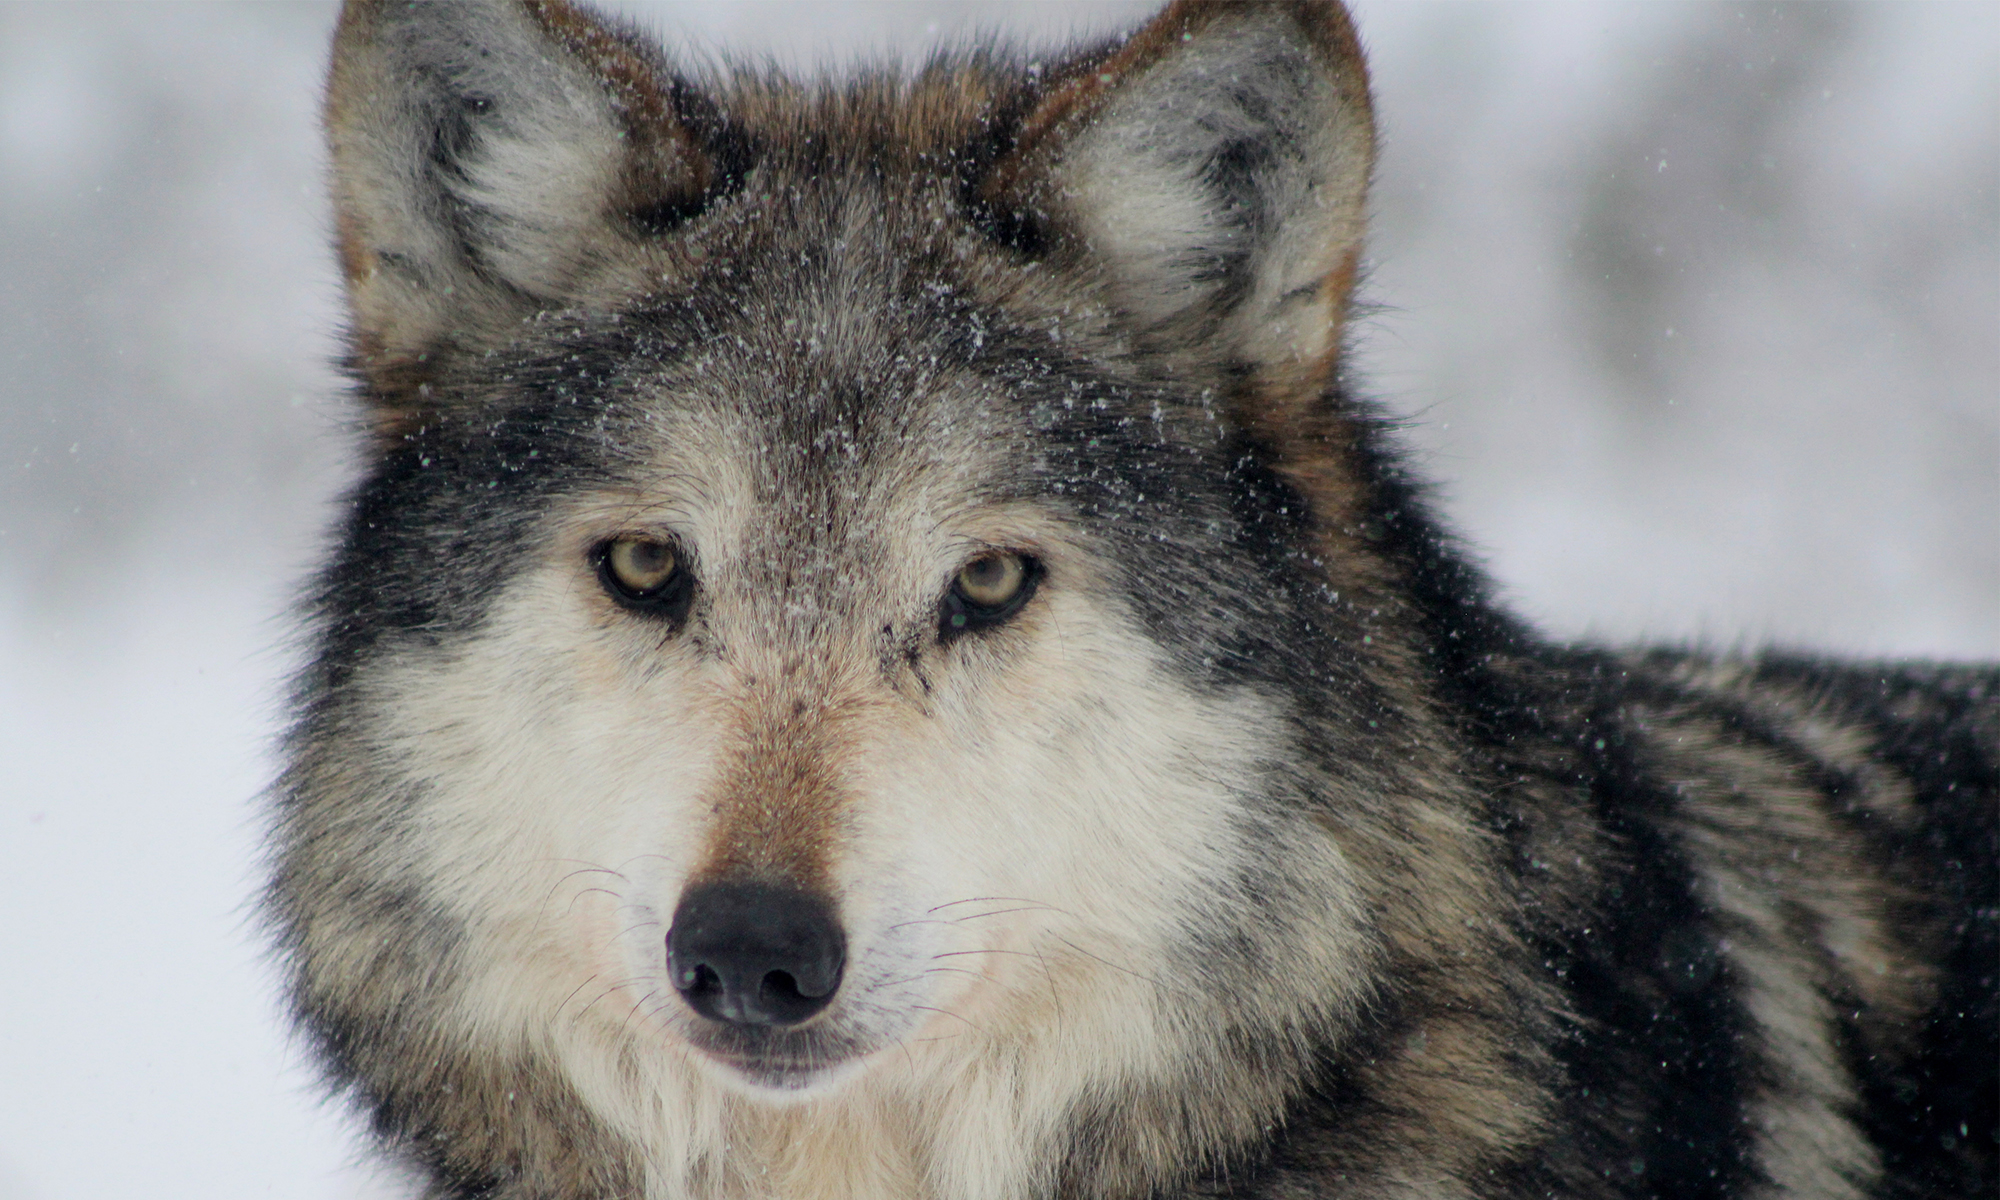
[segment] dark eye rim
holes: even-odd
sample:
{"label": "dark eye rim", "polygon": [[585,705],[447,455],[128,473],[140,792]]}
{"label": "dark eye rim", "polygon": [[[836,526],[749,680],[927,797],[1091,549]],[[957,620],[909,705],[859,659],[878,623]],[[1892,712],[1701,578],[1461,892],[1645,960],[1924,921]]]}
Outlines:
{"label": "dark eye rim", "polygon": [[[645,615],[679,622],[685,618],[693,597],[693,577],[684,548],[675,539],[633,534],[621,534],[598,541],[591,549],[590,556],[600,585],[608,596],[628,610]],[[660,542],[671,549],[675,557],[675,568],[663,583],[648,589],[633,589],[621,580],[611,564],[611,549],[620,541],[640,539]]]}
{"label": "dark eye rim", "polygon": [[1034,595],[1046,571],[1038,556],[1022,550],[995,550],[969,561],[1005,554],[1013,555],[1022,562],[1023,578],[1020,588],[1005,603],[994,606],[980,605],[963,594],[956,572],[940,606],[939,635],[941,641],[949,641],[967,634],[989,630],[1004,623],[1020,612]]}

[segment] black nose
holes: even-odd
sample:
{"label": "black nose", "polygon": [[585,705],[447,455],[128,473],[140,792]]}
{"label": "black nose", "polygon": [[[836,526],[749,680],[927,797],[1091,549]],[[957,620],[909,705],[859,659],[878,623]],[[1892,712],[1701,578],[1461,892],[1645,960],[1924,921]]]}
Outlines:
{"label": "black nose", "polygon": [[743,1026],[788,1026],[803,1022],[829,1005],[838,987],[844,964],[844,938],[827,899],[802,890],[755,883],[717,883],[698,886],[684,895],[667,936],[668,971],[676,987],[693,1010],[710,1019]]}

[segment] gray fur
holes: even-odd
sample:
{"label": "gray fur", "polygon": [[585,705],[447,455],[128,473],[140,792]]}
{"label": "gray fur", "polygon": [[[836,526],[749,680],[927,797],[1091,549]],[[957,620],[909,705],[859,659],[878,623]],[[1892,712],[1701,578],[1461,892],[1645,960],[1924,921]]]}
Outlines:
{"label": "gray fur", "polygon": [[[1177,4],[1132,38],[1031,73],[996,52],[938,58],[919,72],[807,85],[748,71],[678,79],[642,41],[568,5],[351,5],[338,34],[328,108],[359,391],[379,435],[308,613],[314,644],[277,797],[268,911],[327,1072],[438,1198],[825,1198],[1946,1196],[1991,1190],[1994,1170],[1994,811],[2000,763],[2000,671],[1552,646],[1494,607],[1338,366],[1373,141],[1364,68],[1344,11],[1316,3]],[[791,1028],[743,1029],[697,1015],[665,973],[663,944],[681,895],[715,880],[806,889],[839,913],[847,973],[826,1012]],[[672,544],[694,583],[685,613],[666,621],[615,597],[601,548],[634,535]],[[1039,583],[1016,614],[960,636],[945,620],[958,568],[996,551],[1027,557]]]}

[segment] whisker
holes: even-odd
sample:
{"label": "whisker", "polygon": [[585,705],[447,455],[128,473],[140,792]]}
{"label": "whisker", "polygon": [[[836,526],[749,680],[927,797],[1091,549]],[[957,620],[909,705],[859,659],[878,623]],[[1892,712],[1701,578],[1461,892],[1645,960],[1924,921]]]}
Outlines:
{"label": "whisker", "polygon": [[1030,898],[1005,896],[984,896],[963,899],[938,905],[925,911],[932,913],[939,912],[945,909],[971,903],[1002,903],[1036,905],[1042,903]]}
{"label": "whisker", "polygon": [[982,980],[988,978],[983,973],[965,968],[949,967],[930,967],[923,972],[924,975],[935,973],[961,973]]}
{"label": "whisker", "polygon": [[588,860],[559,857],[534,859],[530,861],[553,863],[569,863],[584,864],[569,875],[594,872],[608,873],[619,876],[621,879],[626,878],[622,873],[612,868],[606,867]]}
{"label": "whisker", "polygon": [[986,954],[1015,955],[1025,957],[1038,957],[1030,952],[998,948],[988,948],[984,949],[973,949],[943,952],[931,956],[933,960],[949,957]]}
{"label": "whisker", "polygon": [[670,861],[666,855],[655,853],[642,853],[628,858],[620,865],[628,865],[632,863],[652,859],[664,862]]}
{"label": "whisker", "polygon": [[657,994],[657,989],[650,991],[633,1003],[621,1028],[621,1033],[630,1030],[634,1021],[638,1014],[641,1006]]}
{"label": "whisker", "polygon": [[552,1015],[552,1020],[560,1015],[563,1008],[584,988],[601,977],[599,973],[595,973],[578,984],[565,998]]}
{"label": "whisker", "polygon": [[1037,904],[1000,909],[954,918],[951,923],[955,924],[972,920],[1013,913],[1042,911],[1047,912],[1059,912],[1063,911],[1050,906]]}
{"label": "whisker", "polygon": [[956,920],[936,919],[925,919],[919,918],[890,925],[884,929],[885,933],[906,927],[921,925],[934,925],[947,926],[956,924]]}
{"label": "whisker", "polygon": [[1156,978],[1120,965],[1083,949],[1057,935],[1049,934],[1051,937],[1080,954],[1112,969],[1149,983],[1167,993],[1177,995],[1188,996],[1193,994],[1185,989],[1171,986]]}
{"label": "whisker", "polygon": [[952,1018],[961,1022],[976,1032],[985,1033],[982,1028],[961,1015],[943,1009],[919,1005],[915,1005],[911,1008],[916,1011],[929,1011]]}
{"label": "whisker", "polygon": [[[566,873],[553,882],[543,902],[544,907],[551,902],[555,893],[563,884],[579,875],[591,873],[605,873],[615,875],[622,879],[626,877],[608,868],[593,866],[587,866]],[[557,859],[541,861],[573,862],[582,860]]]}
{"label": "whisker", "polygon": [[590,1008],[620,988],[629,984],[646,981],[646,976],[636,976],[613,982],[593,1000],[577,1013],[577,1019],[581,1018]]}
{"label": "whisker", "polygon": [[608,987],[590,1002],[577,1012],[575,1019],[579,1020],[597,1003],[617,989],[617,984]]}
{"label": "whisker", "polygon": [[1065,1016],[1059,993],[1052,971],[1039,947],[1035,947],[1035,956],[1040,962],[1051,996],[1052,1006],[1055,1010],[1059,1030],[1065,1022]]}
{"label": "whisker", "polygon": [[595,893],[603,894],[615,899],[623,899],[619,893],[609,889],[592,887],[579,890],[572,896],[570,904],[566,909],[564,914],[565,918],[573,912],[576,904],[584,895]]}

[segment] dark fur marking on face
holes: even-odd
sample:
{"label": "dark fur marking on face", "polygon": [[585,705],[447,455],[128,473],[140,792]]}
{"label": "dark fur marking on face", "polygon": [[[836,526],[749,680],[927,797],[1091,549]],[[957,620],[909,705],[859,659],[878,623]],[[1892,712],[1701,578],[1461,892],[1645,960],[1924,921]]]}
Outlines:
{"label": "dark fur marking on face", "polygon": [[706,165],[701,186],[643,199],[628,209],[628,217],[646,237],[662,239],[741,191],[763,151],[756,136],[731,122],[712,99],[684,78],[673,77],[668,86],[668,105],[702,155]]}
{"label": "dark fur marking on face", "polygon": [[961,210],[974,228],[994,244],[1030,260],[1043,258],[1054,248],[1056,237],[1047,213],[1019,199],[993,193],[987,186],[995,165],[1018,147],[1022,123],[1029,117],[1029,96],[1016,96],[990,116],[975,139],[967,142],[952,158],[958,167],[958,196]]}

